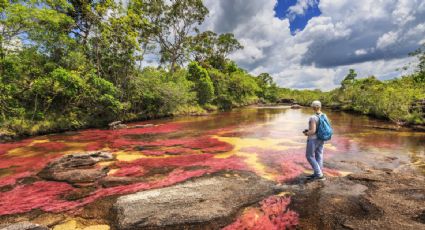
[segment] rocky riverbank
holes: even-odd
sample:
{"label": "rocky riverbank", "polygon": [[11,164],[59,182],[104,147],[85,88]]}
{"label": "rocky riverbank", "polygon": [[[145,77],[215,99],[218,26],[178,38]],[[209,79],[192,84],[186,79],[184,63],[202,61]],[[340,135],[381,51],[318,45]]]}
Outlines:
{"label": "rocky riverbank", "polygon": [[[258,202],[273,195],[284,194],[285,197],[291,196],[292,202],[282,212],[290,210],[299,214],[294,216],[299,229],[425,229],[425,176],[408,165],[392,169],[371,167],[361,162],[341,162],[346,166],[354,167],[356,172],[343,177],[328,177],[326,181],[307,182],[301,176],[288,184],[278,185],[249,172],[239,171],[223,171],[196,178],[164,188],[142,191],[133,194],[107,197],[73,211],[62,213],[54,213],[37,210],[33,210],[24,214],[0,216],[1,230],[26,229],[148,229],[220,229],[232,223],[250,207],[258,207]],[[111,159],[110,155],[101,152],[88,155],[79,154],[65,157],[49,164],[39,176],[46,179],[70,181],[69,175],[76,173],[76,168],[83,168],[82,173],[77,173],[79,180],[70,182],[81,191],[80,196],[91,186],[106,179],[105,168],[94,167],[95,163]],[[249,219],[252,225],[261,224]],[[100,175],[91,176],[95,170]],[[329,162],[335,165],[339,162]],[[85,188],[83,182],[87,182]]]}
{"label": "rocky riverbank", "polygon": [[330,178],[324,182],[316,182],[300,185],[296,185],[284,186],[284,188],[293,193],[292,202],[292,209],[297,211],[300,215],[300,229],[392,229],[396,230],[403,229],[425,229],[425,181],[423,176],[411,171],[396,172],[391,170],[368,170],[367,172],[352,174],[346,177],[340,177]]}
{"label": "rocky riverbank", "polygon": [[0,145],[0,229],[106,230],[123,229],[254,229],[261,226],[266,229],[419,229],[424,228],[424,168],[425,150],[422,144],[425,137],[423,133],[396,131],[376,127],[387,123],[343,113],[327,111],[333,122],[337,134],[326,146],[324,171],[327,175],[327,181],[308,182],[303,179],[310,173],[308,164],[305,160],[305,138],[297,131],[303,129],[310,110],[301,109],[251,108],[247,110],[169,122],[140,123],[114,127],[108,130],[89,130],[27,139]]}

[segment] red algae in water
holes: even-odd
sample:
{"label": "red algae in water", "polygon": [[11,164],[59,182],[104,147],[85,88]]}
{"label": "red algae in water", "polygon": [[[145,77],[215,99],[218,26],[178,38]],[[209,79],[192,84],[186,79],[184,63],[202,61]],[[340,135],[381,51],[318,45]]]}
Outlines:
{"label": "red algae in water", "polygon": [[57,213],[70,210],[81,207],[102,197],[132,193],[143,190],[158,188],[171,185],[191,178],[201,176],[207,172],[203,170],[184,171],[180,169],[176,169],[169,174],[166,178],[157,181],[136,183],[135,184],[118,186],[109,188],[101,188],[95,191],[87,197],[77,201],[69,201],[61,199],[65,194],[74,190],[72,186],[63,182],[55,182],[39,181],[32,184],[16,186],[13,190],[6,192],[0,193],[0,215],[23,213],[38,208],[44,211]]}
{"label": "red algae in water", "polygon": [[192,154],[196,154],[197,152],[198,151],[189,148],[179,147],[173,147],[175,148],[170,148],[165,150],[164,153],[167,154],[175,155]]}
{"label": "red algae in water", "polygon": [[288,205],[290,204],[290,197],[271,196],[267,198],[260,202],[261,208],[252,208],[244,213],[233,223],[224,228],[223,230],[277,230],[294,229],[298,226],[299,218],[297,213],[288,209]]}
{"label": "red algae in water", "polygon": [[[140,140],[126,139],[122,137],[118,137],[110,141],[110,147],[116,149],[126,150],[133,149],[138,146],[163,147],[180,147],[182,148],[168,149],[166,150],[167,154],[177,154],[180,152],[185,154],[189,154],[196,153],[192,150],[199,150],[205,153],[215,153],[231,151],[234,147],[230,144],[208,136],[202,136],[197,138],[175,139],[157,140],[148,142]],[[155,152],[140,150],[144,153],[148,155],[162,155],[164,152]]]}
{"label": "red algae in water", "polygon": [[9,185],[13,185],[17,182],[16,181],[22,178],[28,177],[33,175],[33,173],[26,171],[25,172],[15,173],[14,174],[2,177],[0,177],[0,187],[6,186]]}
{"label": "red algae in water", "polygon": [[116,166],[120,168],[124,168],[136,166],[140,166],[145,167],[150,169],[155,168],[159,168],[173,166],[178,167],[201,166],[206,166],[210,168],[209,172],[214,172],[220,170],[226,169],[243,170],[248,170],[245,164],[241,158],[234,156],[227,158],[214,158],[214,154],[200,154],[198,155],[182,155],[173,157],[154,159],[156,158],[144,158],[140,159],[130,162],[117,162]]}
{"label": "red algae in water", "polygon": [[277,176],[277,181],[281,183],[283,182],[287,182],[293,180],[299,176],[303,173],[304,169],[305,168],[300,165],[293,162],[285,161],[283,162],[282,162],[280,166],[281,168],[279,176]]}
{"label": "red algae in water", "polygon": [[[240,151],[255,153],[257,154],[261,162],[265,164],[266,166],[279,172],[279,174],[277,177],[277,182],[288,182],[295,179],[304,173],[305,169],[311,169],[311,167],[308,163],[305,157],[305,148],[298,148],[285,150],[281,150],[265,149],[257,147],[251,147],[247,148],[244,148]],[[327,168],[324,168],[324,172],[328,175],[333,176],[338,176],[341,174],[336,170],[331,169]],[[325,153],[332,154],[335,152],[331,150]]]}
{"label": "red algae in water", "polygon": [[51,151],[58,151],[62,150],[67,146],[64,143],[60,142],[45,142],[41,143],[36,143],[33,145],[31,146],[34,148],[39,149],[41,150],[50,152]]}
{"label": "red algae in water", "polygon": [[[67,136],[60,136],[61,140],[65,141],[78,142],[90,142],[86,148],[89,150],[97,150],[105,147],[118,148],[122,148],[128,146],[147,144],[148,143],[140,140],[135,140],[127,139],[126,136],[133,135],[154,134],[158,134],[175,132],[179,130],[183,127],[183,124],[177,123],[169,123],[151,127],[139,128],[127,128],[115,130],[107,130],[95,129],[80,131],[77,135]],[[58,137],[52,137],[51,140],[59,139]]]}
{"label": "red algae in water", "polygon": [[103,149],[105,147],[105,143],[101,142],[93,142],[88,144],[87,144],[85,148],[86,151],[94,151]]}
{"label": "red algae in water", "polygon": [[20,185],[16,187],[12,190],[7,192],[0,193],[0,215],[13,214],[17,213],[21,213],[29,211],[33,209],[39,208],[45,211],[60,209],[64,208],[68,205],[66,201],[60,200],[60,195],[73,190],[72,186],[66,183],[60,182],[53,182],[39,181],[32,184],[24,185]]}
{"label": "red algae in water", "polygon": [[[66,211],[83,206],[100,198],[112,195],[117,195],[131,193],[144,190],[169,186],[186,180],[190,178],[201,176],[205,174],[227,169],[249,170],[239,157],[231,157],[224,159],[213,158],[214,154],[203,154],[201,155],[184,155],[176,157],[156,159],[141,159],[131,162],[117,162],[116,166],[120,168],[114,175],[125,176],[140,176],[147,170],[154,168],[161,168],[169,166],[181,167],[175,169],[162,179],[153,181],[136,183],[128,185],[123,185],[107,188],[100,188],[85,198],[77,201],[68,201],[59,199],[74,189],[67,183],[39,181],[29,185],[17,186],[12,190],[0,194],[3,199],[0,203],[0,215],[9,214],[22,213],[37,208],[45,211],[58,212]],[[205,166],[205,168],[185,171],[181,168],[189,166]]]}
{"label": "red algae in water", "polygon": [[23,147],[27,145],[33,140],[29,139],[26,139],[28,140],[17,141],[19,142],[7,143],[0,143],[0,155],[7,153],[8,151],[16,148]]}
{"label": "red algae in water", "polygon": [[54,212],[61,212],[71,210],[85,205],[91,203],[100,198],[113,195],[119,195],[137,192],[140,191],[158,188],[164,187],[172,185],[176,183],[182,182],[188,179],[201,176],[205,174],[204,170],[185,171],[178,169],[176,169],[169,174],[166,178],[157,181],[136,183],[129,185],[125,185],[107,188],[102,188],[95,191],[87,197],[81,200],[77,201],[60,201],[55,204],[50,205],[43,208],[43,210]]}
{"label": "red algae in water", "polygon": [[226,142],[220,141],[218,139],[206,136],[200,136],[202,137],[195,138],[181,139],[159,140],[152,142],[149,143],[149,145],[158,146],[169,146],[167,147],[176,146],[181,146],[192,149],[199,149],[204,152],[218,152],[229,151],[233,149],[232,145]]}
{"label": "red algae in water", "polygon": [[43,155],[43,157],[38,156],[22,157],[2,157],[1,161],[0,162],[0,168],[9,168],[13,169],[14,172],[31,171],[38,171],[42,169],[49,162],[57,157],[61,156],[60,155],[54,154],[46,154],[48,155]]}
{"label": "red algae in water", "polygon": [[11,185],[15,184],[18,179],[35,175],[37,173],[43,168],[52,160],[59,156],[58,154],[48,154],[41,157],[37,156],[25,157],[16,157],[2,156],[2,159],[0,161],[0,168],[9,170],[13,173],[11,175],[0,177],[0,187],[7,185]]}
{"label": "red algae in water", "polygon": [[131,165],[131,166],[120,168],[120,169],[111,175],[116,176],[122,177],[124,176],[139,177],[144,175],[146,171],[141,167],[137,165]]}

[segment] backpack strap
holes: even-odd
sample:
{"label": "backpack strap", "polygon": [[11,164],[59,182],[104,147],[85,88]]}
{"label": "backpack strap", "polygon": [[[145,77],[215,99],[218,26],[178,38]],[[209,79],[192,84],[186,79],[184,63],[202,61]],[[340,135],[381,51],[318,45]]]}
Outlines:
{"label": "backpack strap", "polygon": [[320,123],[320,116],[324,113],[318,114],[317,113],[315,114],[317,117],[316,129],[315,134],[319,133],[318,132],[318,130]]}

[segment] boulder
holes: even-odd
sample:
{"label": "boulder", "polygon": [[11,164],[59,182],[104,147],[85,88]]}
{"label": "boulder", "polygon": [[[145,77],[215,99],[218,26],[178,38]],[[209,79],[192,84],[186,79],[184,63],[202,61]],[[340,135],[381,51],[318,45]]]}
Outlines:
{"label": "boulder", "polygon": [[108,124],[109,127],[113,127],[122,123],[122,121],[115,121]]}
{"label": "boulder", "polygon": [[114,205],[114,218],[117,229],[219,229],[232,221],[237,212],[244,207],[259,201],[273,193],[274,183],[249,172],[234,171],[230,173],[223,172],[192,179],[183,183],[164,188],[145,191],[119,197]]}
{"label": "boulder", "polygon": [[299,109],[302,107],[298,104],[293,104],[291,107],[291,109]]}
{"label": "boulder", "polygon": [[108,124],[109,128],[115,130],[113,129],[118,129],[127,128],[128,126],[124,124],[123,125],[121,121],[115,121],[113,122],[112,122]]}
{"label": "boulder", "polygon": [[127,185],[135,183],[140,181],[140,179],[132,177],[122,177],[108,176],[103,178],[98,182],[105,188],[118,186],[123,185]]}
{"label": "boulder", "polygon": [[21,222],[15,223],[10,225],[2,226],[0,224],[0,230],[46,230],[50,229],[44,226],[33,223],[27,221],[23,221]]}
{"label": "boulder", "polygon": [[103,161],[108,161],[113,159],[112,153],[107,152],[98,151],[94,152],[81,153],[66,155],[58,159],[53,161],[46,166],[38,175],[42,178],[48,180],[61,181],[65,181],[73,184],[76,183],[91,183],[107,175],[109,168],[105,167],[96,166],[97,163]]}

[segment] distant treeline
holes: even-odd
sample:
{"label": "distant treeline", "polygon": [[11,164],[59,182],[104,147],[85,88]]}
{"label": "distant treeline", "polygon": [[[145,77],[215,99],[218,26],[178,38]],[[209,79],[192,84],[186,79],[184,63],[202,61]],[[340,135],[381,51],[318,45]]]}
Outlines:
{"label": "distant treeline", "polygon": [[410,75],[404,76],[390,80],[382,81],[373,76],[358,79],[355,70],[351,69],[342,82],[340,87],[328,92],[323,92],[319,90],[302,90],[280,89],[279,97],[284,98],[291,98],[303,105],[309,105],[311,101],[319,99],[326,106],[333,108],[358,112],[369,115],[390,120],[397,123],[420,124],[425,124],[425,46],[410,54],[417,57],[419,62],[417,69]]}
{"label": "distant treeline", "polygon": [[[0,114],[1,132],[14,132],[18,134],[32,134],[97,126],[101,126],[115,120],[135,120],[180,114],[203,113],[211,110],[228,109],[261,101],[273,102],[277,100],[278,89],[268,73],[253,77],[227,58],[228,54],[236,50],[243,48],[232,34],[216,34],[210,31],[200,32],[197,27],[203,22],[209,11],[200,0],[133,0],[122,2],[111,0],[66,1],[52,0],[18,0],[16,1],[4,1],[1,5],[0,28]],[[158,57],[159,67],[151,68],[142,64],[147,54]]]}

